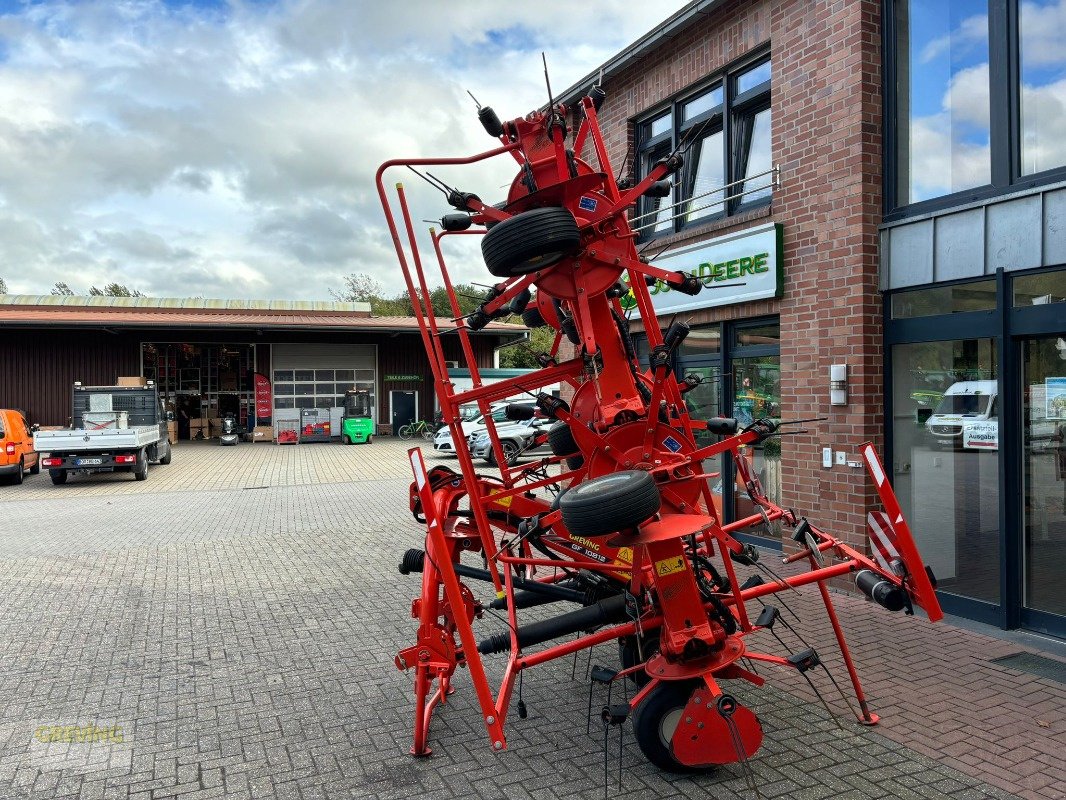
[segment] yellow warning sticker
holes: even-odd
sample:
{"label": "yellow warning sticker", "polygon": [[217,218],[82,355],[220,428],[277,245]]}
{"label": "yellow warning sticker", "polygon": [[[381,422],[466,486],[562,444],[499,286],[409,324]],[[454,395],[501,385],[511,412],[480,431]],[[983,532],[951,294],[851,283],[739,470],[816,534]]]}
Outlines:
{"label": "yellow warning sticker", "polygon": [[633,550],[629,547],[623,547],[618,549],[616,560],[618,563],[633,564]]}
{"label": "yellow warning sticker", "polygon": [[680,555],[655,562],[656,574],[660,577],[671,575],[684,569],[684,560]]}
{"label": "yellow warning sticker", "polygon": [[[512,504],[513,499],[513,495],[509,495],[494,501],[495,503],[506,508]],[[495,495],[502,494],[502,490],[494,490],[489,493],[489,498],[494,498]]]}

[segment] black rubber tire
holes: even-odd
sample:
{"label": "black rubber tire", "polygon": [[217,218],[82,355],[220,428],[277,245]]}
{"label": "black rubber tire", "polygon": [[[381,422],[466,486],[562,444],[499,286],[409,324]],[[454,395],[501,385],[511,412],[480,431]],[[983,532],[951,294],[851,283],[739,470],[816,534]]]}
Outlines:
{"label": "black rubber tire", "polygon": [[353,440],[349,437],[347,435],[343,435],[342,438],[342,444],[345,445],[351,445],[353,444]]}
{"label": "black rubber tire", "polygon": [[579,453],[579,449],[568,424],[560,420],[552,424],[548,430],[548,441],[549,447],[553,455],[558,456],[569,456]]}
{"label": "black rubber tire", "polygon": [[536,306],[531,306],[526,308],[521,315],[523,324],[528,328],[533,329],[546,326],[547,324],[539,310]]}
{"label": "black rubber tire", "polygon": [[20,485],[24,482],[25,468],[24,461],[20,458],[18,470],[10,476],[10,483],[14,485]]}
{"label": "black rubber tire", "polygon": [[172,445],[168,442],[166,448],[166,452],[164,456],[159,459],[159,465],[169,465],[172,460]]}
{"label": "black rubber tire", "polygon": [[[642,649],[637,647],[637,640],[634,635],[618,638],[619,656],[620,663],[623,669],[627,669],[642,663],[640,656],[642,652],[646,660],[659,651],[659,643],[658,636],[644,636]],[[651,679],[646,671],[638,670],[626,676],[639,687],[645,686]]]}
{"label": "black rubber tire", "polygon": [[575,219],[568,209],[557,207],[545,207],[523,212],[492,227],[484,236],[481,244],[483,256],[490,273],[498,277],[510,277],[528,274],[550,266],[577,250],[581,243],[580,233]]}
{"label": "black rubber tire", "polygon": [[133,472],[135,481],[143,481],[147,479],[148,475],[148,464],[147,453],[143,450],[138,453],[136,466],[130,470]]}
{"label": "black rubber tire", "polygon": [[566,423],[559,421],[551,426],[548,431],[548,444],[554,456],[567,456],[566,463],[569,470],[575,470],[583,466],[584,460],[573,437],[572,432]]}
{"label": "black rubber tire", "polygon": [[[521,452],[521,447],[514,442],[509,440],[503,440],[500,444],[504,452],[504,456],[508,466],[512,466],[517,462]],[[490,448],[485,460],[491,465],[496,466],[497,462],[494,448]]]}
{"label": "black rubber tire", "polygon": [[650,474],[639,470],[625,470],[589,480],[570,488],[560,502],[563,521],[570,533],[579,536],[593,537],[606,535],[635,527],[655,514],[662,505],[659,490]]}
{"label": "black rubber tire", "polygon": [[715,766],[695,767],[682,764],[675,759],[670,747],[670,738],[693,691],[699,684],[693,681],[661,681],[636,708],[632,717],[633,729],[638,746],[649,762],[665,771],[677,773],[704,773],[714,771]]}
{"label": "black rubber tire", "polygon": [[31,467],[30,472],[31,475],[37,475],[41,472],[40,456],[38,455],[37,459],[33,467]]}
{"label": "black rubber tire", "polygon": [[54,485],[62,485],[67,482],[68,474],[66,470],[62,469],[50,469],[49,473],[51,480]]}

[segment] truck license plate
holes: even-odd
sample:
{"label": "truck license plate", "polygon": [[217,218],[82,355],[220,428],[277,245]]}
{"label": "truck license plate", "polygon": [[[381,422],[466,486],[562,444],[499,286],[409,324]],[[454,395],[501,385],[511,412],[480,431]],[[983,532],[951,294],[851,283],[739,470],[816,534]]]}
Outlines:
{"label": "truck license plate", "polygon": [[75,462],[77,466],[82,466],[101,465],[103,462],[102,458],[78,458]]}

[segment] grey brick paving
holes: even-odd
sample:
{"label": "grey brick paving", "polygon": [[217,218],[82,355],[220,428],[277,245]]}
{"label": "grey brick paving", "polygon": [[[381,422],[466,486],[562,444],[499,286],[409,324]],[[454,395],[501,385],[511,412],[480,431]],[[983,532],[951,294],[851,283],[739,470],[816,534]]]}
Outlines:
{"label": "grey brick paving", "polygon": [[[410,745],[410,678],[391,664],[395,651],[413,641],[415,624],[407,615],[418,581],[396,574],[401,551],[421,544],[423,533],[405,510],[408,479],[402,444],[382,441],[368,448],[247,446],[224,450],[203,446],[178,449],[172,466],[155,468],[146,484],[114,476],[56,487],[38,478],[3,495],[0,539],[0,797],[23,798],[310,798],[582,798],[603,796],[602,728],[585,735],[586,693],[583,656],[573,681],[569,660],[531,670],[524,683],[530,718],[508,720],[509,749],[501,754],[490,751],[466,674],[459,673],[456,692],[433,720],[433,758],[415,760],[406,755]],[[869,730],[844,721],[843,731],[799,694],[792,675],[760,689],[740,685],[736,692],[758,711],[766,732],[765,746],[752,761],[762,796],[797,798],[1008,798],[1013,796]],[[644,761],[630,735],[624,739],[622,788],[617,785],[618,730],[610,731],[610,796],[624,798],[749,798],[739,767],[700,777],[663,775]],[[34,737],[39,725],[121,725],[123,741],[74,744],[42,743]],[[593,653],[593,662],[614,664],[615,649],[604,644]],[[498,658],[488,668],[498,678]]]}

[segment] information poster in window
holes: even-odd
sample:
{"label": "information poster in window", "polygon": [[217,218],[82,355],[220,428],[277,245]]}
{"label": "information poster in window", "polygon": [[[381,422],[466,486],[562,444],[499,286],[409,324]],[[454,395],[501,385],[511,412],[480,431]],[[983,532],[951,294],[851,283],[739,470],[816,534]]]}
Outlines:
{"label": "information poster in window", "polygon": [[1046,418],[1058,420],[1066,419],[1066,377],[1046,377],[1045,382],[1045,392]]}

